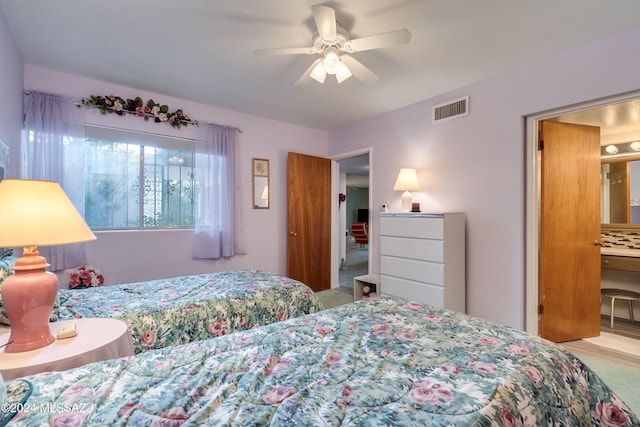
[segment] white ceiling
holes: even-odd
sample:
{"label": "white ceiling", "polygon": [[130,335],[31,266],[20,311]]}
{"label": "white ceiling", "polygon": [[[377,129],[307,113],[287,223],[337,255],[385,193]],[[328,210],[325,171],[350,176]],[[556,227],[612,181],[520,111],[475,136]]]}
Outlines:
{"label": "white ceiling", "polygon": [[606,145],[612,143],[628,142],[640,139],[640,98],[636,98],[620,102],[613,102],[606,105],[590,108],[585,108],[563,114],[554,119],[558,121],[568,123],[596,126],[600,127],[601,133],[601,145]]}
{"label": "white ceiling", "polygon": [[480,80],[517,65],[640,25],[640,0],[349,0],[323,2],[336,9],[337,20],[355,39],[406,27],[413,35],[408,45],[356,53],[352,55],[379,75],[378,83],[366,85],[352,77],[340,85],[328,78],[324,85],[313,82],[301,88],[293,85],[316,57],[305,55],[273,56],[253,56],[254,49],[309,46],[315,28],[310,7],[320,1],[298,0],[119,0],[99,1],[75,0],[0,0],[0,5],[7,19],[25,63],[295,124],[328,130],[414,103]]}

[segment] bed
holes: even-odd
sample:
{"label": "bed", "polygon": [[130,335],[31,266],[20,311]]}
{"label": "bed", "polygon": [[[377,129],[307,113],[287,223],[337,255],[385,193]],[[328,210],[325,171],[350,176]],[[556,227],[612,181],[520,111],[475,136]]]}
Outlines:
{"label": "bed", "polygon": [[284,425],[515,426],[638,426],[640,420],[587,366],[561,346],[522,332],[459,313],[387,297],[365,300],[218,338],[146,352],[131,357],[101,362],[61,372],[44,373],[8,382],[10,409],[22,409],[11,421],[17,426],[50,425],[156,425],[160,426],[227,425]]}
{"label": "bed", "polygon": [[58,299],[52,314],[52,320],[67,320],[77,318],[98,317],[115,318],[128,324],[133,340],[134,352],[139,353],[150,350],[219,336],[318,311],[323,309],[315,293],[303,283],[286,277],[259,270],[236,270],[109,286],[96,287],[85,289],[59,290]]}

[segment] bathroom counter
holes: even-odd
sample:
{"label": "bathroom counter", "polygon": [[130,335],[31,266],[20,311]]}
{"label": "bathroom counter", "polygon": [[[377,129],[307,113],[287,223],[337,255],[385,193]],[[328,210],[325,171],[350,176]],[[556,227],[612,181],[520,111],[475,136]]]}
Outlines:
{"label": "bathroom counter", "polygon": [[606,255],[624,257],[629,257],[640,258],[640,249],[617,248],[605,247],[601,247],[601,255]]}

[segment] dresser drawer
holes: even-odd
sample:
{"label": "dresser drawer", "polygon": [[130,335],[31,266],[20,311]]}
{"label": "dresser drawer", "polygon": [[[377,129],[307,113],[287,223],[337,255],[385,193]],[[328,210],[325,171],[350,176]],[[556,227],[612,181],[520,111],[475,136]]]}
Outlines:
{"label": "dresser drawer", "polygon": [[390,295],[413,301],[424,303],[440,308],[444,307],[444,289],[439,286],[435,286],[423,283],[390,276],[381,275],[381,291],[382,295]]}
{"label": "dresser drawer", "polygon": [[385,275],[403,278],[420,282],[424,282],[440,286],[444,285],[444,265],[440,263],[436,263],[425,261],[421,261],[403,258],[398,258],[385,255],[381,255],[381,270]]}
{"label": "dresser drawer", "polygon": [[381,255],[387,255],[407,258],[435,262],[444,262],[444,242],[441,240],[417,239],[413,238],[386,236],[380,236],[381,245],[380,250]]}
{"label": "dresser drawer", "polygon": [[401,237],[423,238],[432,239],[438,239],[442,240],[444,237],[444,222],[442,218],[436,217],[423,218],[419,217],[409,219],[400,217],[382,217],[380,224],[380,236],[391,235]]}
{"label": "dresser drawer", "polygon": [[601,268],[606,269],[618,270],[636,272],[640,272],[640,258],[636,257],[629,257],[610,255],[601,255]]}

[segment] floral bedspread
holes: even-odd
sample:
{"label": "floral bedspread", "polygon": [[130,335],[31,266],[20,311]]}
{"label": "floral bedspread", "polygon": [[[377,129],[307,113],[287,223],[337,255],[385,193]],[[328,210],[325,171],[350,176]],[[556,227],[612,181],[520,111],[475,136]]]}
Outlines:
{"label": "floral bedspread", "polygon": [[180,277],[119,285],[59,291],[59,307],[54,311],[59,320],[88,317],[104,317],[120,319],[129,325],[136,353],[158,348],[221,336],[233,332],[251,328],[322,310],[319,300],[313,291],[301,282],[260,270],[238,270]]}
{"label": "floral bedspread", "polygon": [[22,411],[11,420],[18,426],[51,425],[220,426],[243,425],[299,426],[338,425],[363,426],[382,425],[417,426],[638,426],[640,421],[624,403],[585,365],[562,347],[526,333],[461,314],[390,298],[373,298],[215,339],[190,343],[90,365],[59,373],[44,373],[26,378],[34,388]]}

